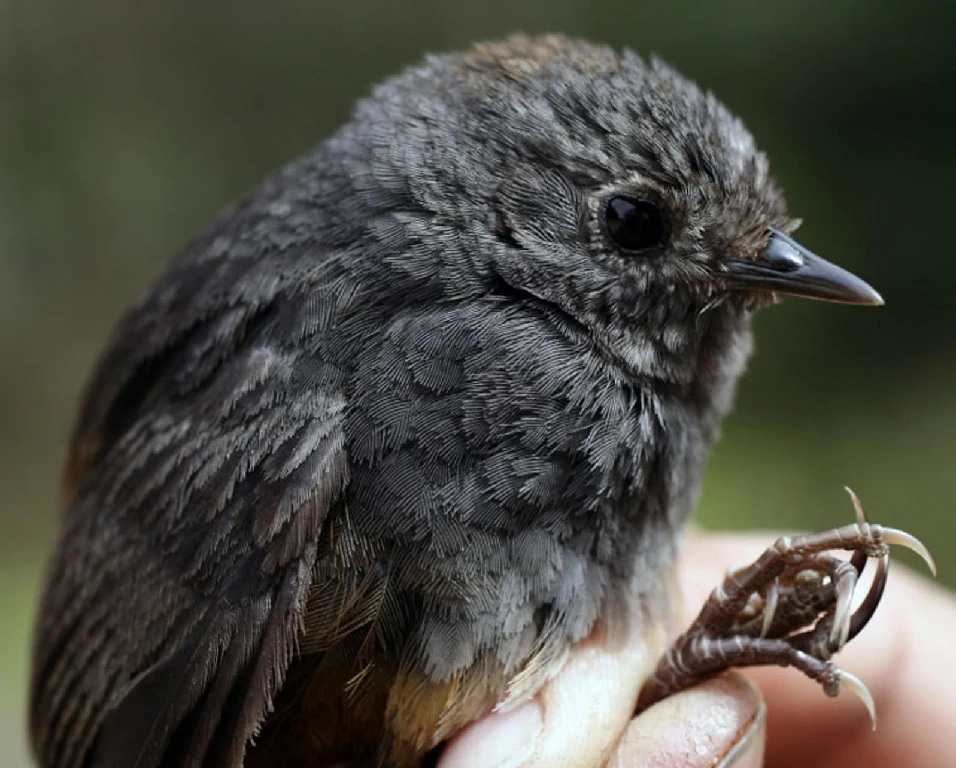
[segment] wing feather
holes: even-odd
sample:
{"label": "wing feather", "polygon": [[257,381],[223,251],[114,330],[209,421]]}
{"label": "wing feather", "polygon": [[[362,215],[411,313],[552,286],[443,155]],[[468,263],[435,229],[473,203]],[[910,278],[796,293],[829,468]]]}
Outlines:
{"label": "wing feather", "polygon": [[307,299],[294,293],[299,276],[293,262],[278,270],[272,254],[255,259],[189,259],[175,266],[127,316],[93,381],[81,415],[68,471],[68,507],[38,619],[30,711],[32,741],[40,764],[60,768],[239,766],[248,741],[268,713],[292,657],[310,589],[320,531],[349,481],[343,429],[345,402],[334,381],[316,382],[301,344],[287,346],[270,328],[306,306]]}

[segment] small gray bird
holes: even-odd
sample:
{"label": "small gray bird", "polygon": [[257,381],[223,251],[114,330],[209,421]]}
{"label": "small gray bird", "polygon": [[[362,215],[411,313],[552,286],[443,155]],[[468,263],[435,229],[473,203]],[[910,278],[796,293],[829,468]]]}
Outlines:
{"label": "small gray bird", "polygon": [[[598,624],[610,630],[658,625],[671,605],[667,574],[699,491],[702,467],[751,350],[750,316],[783,294],[862,304],[882,303],[873,288],[794,243],[784,199],[747,130],[717,100],[661,63],[560,37],[518,38],[433,58],[378,86],[333,137],[268,180],[188,245],[126,312],[88,388],[75,429],[65,480],[65,517],[38,616],[30,701],[31,742],[43,768],[324,765],[348,760],[408,768],[465,724],[496,707],[532,697]],[[856,526],[785,543],[716,595],[654,679],[658,697],[736,663],[793,663],[835,692],[847,679],[827,661],[876,608],[850,616],[844,580],[819,578],[811,608],[791,577],[797,556],[809,555],[821,577],[839,568],[821,553],[836,546],[856,550],[849,578],[905,535],[861,522]],[[822,623],[795,642],[787,634],[818,617]]]}

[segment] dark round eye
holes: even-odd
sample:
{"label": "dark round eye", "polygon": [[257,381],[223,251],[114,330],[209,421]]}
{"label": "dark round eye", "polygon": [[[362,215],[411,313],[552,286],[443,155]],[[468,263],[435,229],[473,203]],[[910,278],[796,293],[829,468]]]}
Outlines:
{"label": "dark round eye", "polygon": [[608,234],[617,247],[626,253],[637,253],[664,246],[670,234],[670,222],[665,212],[657,205],[645,199],[627,195],[615,195],[606,201],[604,209],[604,222]]}

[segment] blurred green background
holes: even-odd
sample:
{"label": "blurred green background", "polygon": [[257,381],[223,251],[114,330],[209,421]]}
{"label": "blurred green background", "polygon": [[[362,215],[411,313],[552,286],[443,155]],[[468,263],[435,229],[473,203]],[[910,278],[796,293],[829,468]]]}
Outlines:
{"label": "blurred green background", "polygon": [[956,272],[950,229],[956,207],[956,143],[953,139],[956,4],[911,0],[640,2],[633,0],[435,0],[413,3],[390,0],[130,3],[117,1],[3,0],[0,4],[0,700],[0,742],[6,767],[25,765],[23,710],[31,616],[45,553],[56,530],[58,476],[76,399],[111,326],[135,290],[193,233],[269,171],[309,148],[347,118],[351,105],[371,84],[423,55],[514,31],[559,31],[659,55],[716,93],[745,120],[771,158],[795,214],[806,220],[799,237],[807,246],[863,275],[886,296],[885,309],[865,310],[792,300],[763,314],[758,320],[758,353],[709,468],[700,518],[706,526],[820,528],[851,521],[851,506],[840,487],[848,483],[863,497],[873,518],[906,528],[931,544],[940,566],[940,580],[954,586],[956,410],[953,280]]}

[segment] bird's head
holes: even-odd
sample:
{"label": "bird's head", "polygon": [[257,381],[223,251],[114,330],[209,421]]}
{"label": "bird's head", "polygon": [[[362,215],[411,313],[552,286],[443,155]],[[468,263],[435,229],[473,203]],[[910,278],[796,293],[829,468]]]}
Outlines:
{"label": "bird's head", "polygon": [[447,275],[451,292],[490,281],[559,309],[584,327],[617,358],[639,373],[681,382],[695,375],[711,341],[724,348],[747,347],[747,319],[752,311],[785,294],[849,303],[880,304],[880,296],[863,281],[804,249],[788,236],[798,224],[789,217],[781,190],[769,175],[768,163],[741,122],[714,98],[659,61],[647,64],[637,56],[554,36],[541,38],[514,37],[502,43],[480,45],[465,54],[433,57],[384,85],[358,109],[358,121],[379,157],[369,167],[382,169],[373,184],[389,183],[429,216],[440,237],[440,275]]}

